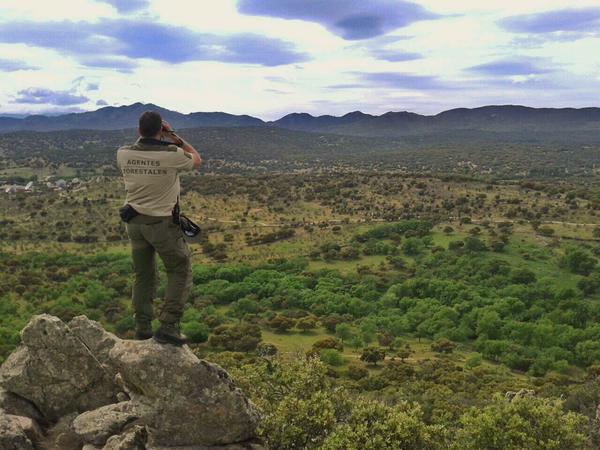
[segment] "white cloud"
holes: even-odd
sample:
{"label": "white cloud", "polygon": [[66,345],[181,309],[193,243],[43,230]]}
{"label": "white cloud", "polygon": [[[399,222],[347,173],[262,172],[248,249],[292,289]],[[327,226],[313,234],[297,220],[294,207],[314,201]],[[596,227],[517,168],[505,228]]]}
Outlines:
{"label": "white cloud", "polygon": [[[537,13],[566,7],[563,0],[531,0],[518,2],[502,0],[414,0],[427,10],[448,16],[443,19],[417,22],[378,38],[355,41],[344,40],[316,22],[238,14],[235,0],[152,0],[148,9],[127,11],[128,17],[141,21],[172,25],[195,32],[223,36],[251,33],[291,43],[298,52],[309,54],[310,59],[303,62],[270,67],[209,61],[175,64],[159,63],[147,58],[129,59],[118,56],[97,62],[110,67],[93,67],[82,65],[94,58],[93,54],[75,57],[57,51],[17,43],[0,45],[2,59],[13,59],[41,69],[26,71],[0,71],[0,113],[21,113],[47,110],[49,106],[10,103],[20,91],[35,87],[59,92],[71,90],[73,81],[79,77],[98,85],[98,89],[84,92],[90,101],[78,106],[94,110],[101,99],[111,105],[143,101],[182,111],[221,111],[250,114],[270,120],[293,110],[319,114],[339,114],[358,109],[372,113],[400,110],[433,113],[458,106],[478,106],[490,103],[519,103],[534,106],[588,106],[599,86],[598,65],[593,58],[600,43],[599,38],[590,37],[567,41],[534,40],[527,36],[518,36],[502,28],[497,22],[508,16]],[[107,2],[87,0],[3,0],[0,4],[0,24],[30,20],[41,22],[65,20],[95,22],[123,17]],[[453,89],[420,89],[418,85],[365,84],[365,80],[378,78],[359,75],[362,73],[394,73],[434,78]],[[495,62],[523,61],[534,59],[556,70],[535,75],[491,74]],[[576,0],[569,3],[572,8],[600,7],[597,0]],[[423,56],[390,61],[384,58],[388,51]],[[465,70],[485,63],[490,70],[484,73]],[[348,89],[330,89],[330,85],[353,85]],[[111,61],[120,63],[121,71],[110,69]],[[158,39],[147,45],[160,47]],[[559,87],[553,90],[546,89],[551,83]]]}

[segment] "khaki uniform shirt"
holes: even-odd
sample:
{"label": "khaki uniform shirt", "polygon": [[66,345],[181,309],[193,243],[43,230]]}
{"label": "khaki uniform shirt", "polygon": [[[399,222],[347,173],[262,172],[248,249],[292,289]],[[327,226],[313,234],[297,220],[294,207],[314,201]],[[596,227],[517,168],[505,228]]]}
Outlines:
{"label": "khaki uniform shirt", "polygon": [[180,193],[180,185],[178,171],[183,170],[191,170],[193,166],[192,156],[173,144],[149,138],[140,138],[135,144],[120,147],[117,152],[117,164],[123,174],[125,186],[127,192],[125,203],[131,205],[138,213],[151,216],[170,216]]}

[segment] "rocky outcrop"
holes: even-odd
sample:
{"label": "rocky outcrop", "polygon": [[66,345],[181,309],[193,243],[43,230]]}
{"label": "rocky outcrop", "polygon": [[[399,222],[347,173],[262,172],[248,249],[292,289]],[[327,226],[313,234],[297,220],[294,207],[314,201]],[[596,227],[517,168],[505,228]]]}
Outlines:
{"label": "rocky outcrop", "polygon": [[56,317],[45,315],[34,317],[21,333],[22,345],[5,361],[0,372],[0,383],[4,389],[32,402],[47,420],[54,421],[71,412],[78,411],[86,411],[115,401],[117,389],[110,375],[89,350],[70,330],[66,324]]}
{"label": "rocky outcrop", "polygon": [[251,444],[259,418],[258,410],[234,384],[227,373],[218,366],[199,359],[187,348],[159,344],[152,340],[142,341],[122,340],[107,332],[97,323],[82,316],[74,318],[67,324],[53,316],[42,315],[34,317],[22,332],[22,344],[0,368],[0,449],[70,448],[135,450],[180,448],[199,449],[222,449],[261,448],[259,444]]}

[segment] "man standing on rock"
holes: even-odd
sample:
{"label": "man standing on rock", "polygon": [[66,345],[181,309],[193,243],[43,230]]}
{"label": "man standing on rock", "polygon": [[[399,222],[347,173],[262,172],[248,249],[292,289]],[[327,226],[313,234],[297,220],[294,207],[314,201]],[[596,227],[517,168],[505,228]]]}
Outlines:
{"label": "man standing on rock", "polygon": [[[136,325],[136,339],[143,340],[153,337],[160,343],[183,345],[186,341],[179,328],[184,306],[192,286],[192,277],[190,253],[180,228],[174,221],[173,209],[178,202],[180,193],[179,171],[198,169],[201,164],[201,157],[191,145],[176,135],[173,129],[157,112],[146,111],[139,118],[139,138],[134,144],[121,147],[117,152],[117,164],[123,174],[126,191],[126,202],[120,211],[121,217],[127,224],[127,232],[130,239],[135,276],[132,298]],[[159,316],[160,326],[154,334],[152,330],[153,305],[158,279],[156,263],[156,252],[164,263],[168,279],[163,308]]]}

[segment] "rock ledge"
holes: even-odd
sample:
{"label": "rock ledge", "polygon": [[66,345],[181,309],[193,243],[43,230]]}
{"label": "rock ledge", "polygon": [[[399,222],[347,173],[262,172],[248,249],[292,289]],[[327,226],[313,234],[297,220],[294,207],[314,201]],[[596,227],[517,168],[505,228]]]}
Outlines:
{"label": "rock ledge", "polygon": [[258,410],[233,383],[226,371],[214,364],[198,359],[188,348],[157,344],[154,340],[140,341],[122,340],[104,330],[101,325],[82,316],[74,318],[67,324],[51,315],[38,315],[21,331],[22,343],[0,367],[0,448],[13,450],[48,448],[97,450],[164,450],[263,449],[253,438],[260,416]]}

